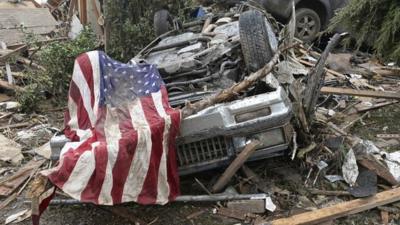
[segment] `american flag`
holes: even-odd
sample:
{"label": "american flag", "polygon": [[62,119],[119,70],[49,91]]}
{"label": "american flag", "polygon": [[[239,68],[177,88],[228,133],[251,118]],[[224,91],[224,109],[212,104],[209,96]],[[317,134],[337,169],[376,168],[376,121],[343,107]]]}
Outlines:
{"label": "american flag", "polygon": [[62,149],[59,163],[56,167],[44,172],[50,180],[54,184],[70,196],[83,202],[88,202],[105,205],[111,205],[131,201],[143,204],[164,204],[175,199],[179,193],[179,180],[177,169],[175,146],[175,139],[179,130],[180,118],[180,112],[170,107],[166,89],[155,65],[131,62],[127,64],[121,63],[108,57],[103,51],[92,51],[81,55],[76,59],[69,92],[68,109],[65,115],[65,133],[67,137],[75,141],[69,143]]}

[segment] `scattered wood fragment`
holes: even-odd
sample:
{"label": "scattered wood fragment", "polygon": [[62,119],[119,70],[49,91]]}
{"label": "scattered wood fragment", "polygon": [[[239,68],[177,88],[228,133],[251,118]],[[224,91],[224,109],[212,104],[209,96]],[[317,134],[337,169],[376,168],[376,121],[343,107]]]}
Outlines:
{"label": "scattered wood fragment", "polygon": [[327,87],[322,87],[321,89],[321,93],[328,94],[347,95],[357,96],[370,97],[382,98],[393,99],[400,99],[400,93],[390,92],[378,91],[362,90],[358,90],[347,88]]}
{"label": "scattered wood fragment", "polygon": [[385,139],[394,138],[400,138],[400,134],[377,134],[377,137],[380,138],[387,138]]}
{"label": "scattered wood fragment", "polygon": [[23,44],[25,45],[22,45],[15,49],[11,50],[6,53],[1,55],[0,58],[0,62],[4,62],[9,58],[18,54],[23,51],[27,50],[27,45]]}
{"label": "scattered wood fragment", "polygon": [[45,161],[46,160],[42,160],[34,161],[36,160],[31,160],[14,174],[11,176],[6,178],[0,182],[0,196],[7,196],[11,194],[16,189],[27,179],[31,176],[32,173],[36,172],[36,171]]}
{"label": "scattered wood fragment", "polygon": [[[7,79],[9,84],[12,85],[14,83],[12,74],[10,65],[7,61],[5,64],[6,68]],[[5,50],[6,49],[7,49],[6,43],[2,41],[0,43],[1,44],[1,48]]]}
{"label": "scattered wood fragment", "polygon": [[18,223],[23,221],[27,219],[31,216],[32,212],[31,210],[27,209],[21,211],[11,215],[8,217],[6,219],[4,223],[5,225],[11,223]]}
{"label": "scattered wood fragment", "polygon": [[0,94],[0,102],[4,102],[12,100],[10,99],[12,98],[8,95],[4,94]]}
{"label": "scattered wood fragment", "polygon": [[266,209],[266,203],[265,199],[250,199],[248,200],[240,200],[230,201],[226,203],[226,207],[229,209],[233,209],[233,210],[245,213],[265,213]]}
{"label": "scattered wood fragment", "polygon": [[369,112],[365,112],[364,114],[349,122],[343,126],[342,125],[342,130],[346,130],[353,126],[355,123],[361,120],[368,115],[369,115]]}
{"label": "scattered wood fragment", "polygon": [[350,201],[341,203],[328,207],[304,213],[292,216],[288,218],[283,218],[272,221],[270,225],[282,225],[313,224],[319,224],[326,221],[343,217],[349,215],[354,214],[380,206],[395,202],[400,200],[400,187],[389,190],[381,192],[371,197],[360,199]]}
{"label": "scattered wood fragment", "polygon": [[214,185],[211,190],[214,194],[215,193],[222,190],[232,177],[237,171],[252,154],[260,143],[258,140],[253,140],[249,143],[248,143],[242,151],[233,161],[224,172]]}
{"label": "scattered wood fragment", "polygon": [[351,194],[347,191],[330,191],[324,190],[312,189],[307,190],[312,194],[316,195],[320,195],[337,196],[351,196]]}
{"label": "scattered wood fragment", "polygon": [[31,67],[39,70],[46,71],[46,69],[42,66],[32,62],[31,60],[23,57],[20,57],[19,56],[18,61]]}
{"label": "scattered wood fragment", "polygon": [[321,91],[325,77],[326,72],[325,67],[326,61],[330,53],[333,49],[339,42],[342,36],[339,34],[335,34],[329,41],[327,46],[321,55],[315,66],[310,71],[307,77],[308,77],[305,91],[304,96],[303,103],[307,119],[310,121],[314,114],[316,104]]}
{"label": "scattered wood fragment", "polygon": [[23,156],[21,152],[21,148],[17,143],[1,134],[0,135],[0,161],[9,162],[10,162],[14,165],[19,165],[23,159]]}
{"label": "scattered wood fragment", "polygon": [[398,214],[399,212],[400,214],[400,209],[396,207],[382,206],[380,206],[376,207],[380,210],[385,211],[392,213]]}
{"label": "scattered wood fragment", "polygon": [[305,147],[298,150],[297,158],[304,158],[305,154],[308,154],[306,153],[310,152],[317,147],[317,144],[314,142],[311,143],[311,144]]}
{"label": "scattered wood fragment", "polygon": [[255,184],[259,190],[265,193],[269,193],[270,191],[268,188],[268,183],[257,175],[255,172],[245,165],[244,164],[241,168],[244,173],[248,179],[252,180]]}
{"label": "scattered wood fragment", "polygon": [[3,126],[0,127],[0,130],[15,128],[18,128],[27,127],[31,125],[29,122],[21,122],[23,123],[18,123],[9,125]]}
{"label": "scattered wood fragment", "polygon": [[13,193],[12,195],[8,196],[5,200],[0,203],[0,210],[1,210],[7,206],[9,204],[16,199],[18,195],[17,193]]}
{"label": "scattered wood fragment", "polygon": [[[339,78],[346,79],[346,76],[345,75],[333,70],[329,69],[325,67],[325,71],[330,74]],[[314,67],[315,65],[316,64],[300,59],[298,59],[299,62],[307,66]]]}
{"label": "scattered wood fragment", "polygon": [[357,113],[359,113],[376,109],[387,106],[400,102],[396,100],[392,100],[394,101],[389,101],[373,104],[375,105],[369,106],[359,106],[358,104],[354,106],[357,111]]}
{"label": "scattered wood fragment", "polygon": [[373,155],[367,154],[361,154],[363,155],[358,155],[356,156],[357,160],[358,163],[368,169],[374,172],[380,177],[385,180],[390,184],[393,185],[397,185],[398,183],[397,181],[390,172],[386,165],[381,162],[378,161]]}
{"label": "scattered wood fragment", "polygon": [[203,209],[204,210],[200,210],[190,214],[191,215],[186,216],[186,219],[191,220],[205,213],[207,211]]}
{"label": "scattered wood fragment", "polygon": [[384,225],[388,225],[389,223],[389,212],[385,211],[386,210],[381,210],[381,214],[382,224]]}
{"label": "scattered wood fragment", "polygon": [[244,221],[248,219],[246,218],[255,218],[258,216],[253,214],[247,213],[243,213],[237,210],[230,209],[222,207],[221,207],[217,209],[217,214],[220,215],[227,217],[236,219]]}

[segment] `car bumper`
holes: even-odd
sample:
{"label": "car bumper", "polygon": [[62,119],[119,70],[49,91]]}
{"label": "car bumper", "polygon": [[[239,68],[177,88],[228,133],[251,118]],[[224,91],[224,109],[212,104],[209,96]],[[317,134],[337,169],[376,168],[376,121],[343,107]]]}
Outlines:
{"label": "car bumper", "polygon": [[[206,109],[196,114],[184,119],[181,124],[181,133],[177,140],[177,151],[179,170],[180,175],[190,174],[219,167],[229,164],[233,159],[244,147],[249,139],[257,138],[262,143],[249,160],[254,160],[273,157],[284,154],[289,145],[293,131],[290,122],[292,114],[292,108],[284,90],[279,86],[276,91],[249,97],[229,103],[220,104]],[[251,118],[251,114],[247,118],[237,116],[250,112],[258,112],[265,113],[264,116],[257,115],[255,118]]]}

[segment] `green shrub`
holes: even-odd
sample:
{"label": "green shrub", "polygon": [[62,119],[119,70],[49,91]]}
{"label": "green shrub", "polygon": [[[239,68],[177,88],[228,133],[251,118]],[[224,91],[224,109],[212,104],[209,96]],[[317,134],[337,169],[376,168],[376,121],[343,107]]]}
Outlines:
{"label": "green shrub", "polygon": [[105,17],[109,24],[110,35],[107,41],[107,53],[114,58],[125,62],[129,60],[155,38],[153,27],[153,18],[154,12],[165,6],[169,6],[171,13],[184,21],[186,20],[190,10],[195,4],[193,0],[136,0],[132,1],[118,0],[109,0],[105,2]]}
{"label": "green shrub", "polygon": [[331,30],[338,26],[343,27],[350,32],[355,39],[358,47],[365,43],[371,46],[375,50],[376,54],[386,60],[393,60],[400,64],[400,0],[351,0],[346,7],[339,11],[337,15],[332,20],[330,27]]}
{"label": "green shrub", "polygon": [[89,29],[84,29],[76,39],[72,40],[51,43],[44,47],[37,53],[38,63],[39,64],[44,67],[45,71],[41,70],[31,70],[26,72],[25,89],[16,95],[17,99],[21,104],[24,111],[32,111],[36,110],[39,102],[44,99],[44,93],[49,94],[52,98],[54,103],[60,105],[66,102],[70,82],[73,70],[74,61],[77,56],[85,52],[93,50],[97,47],[97,42],[94,33]]}

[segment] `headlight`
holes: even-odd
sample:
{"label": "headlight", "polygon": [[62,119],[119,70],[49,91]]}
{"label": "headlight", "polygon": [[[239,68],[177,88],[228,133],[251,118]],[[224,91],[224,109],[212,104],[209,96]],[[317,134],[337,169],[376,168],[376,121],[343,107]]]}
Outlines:
{"label": "headlight", "polygon": [[239,123],[254,119],[260,117],[262,117],[267,116],[271,114],[271,109],[268,107],[260,109],[259,109],[248,112],[236,114],[235,117],[235,121]]}
{"label": "headlight", "polygon": [[249,139],[256,139],[260,141],[261,142],[258,148],[265,148],[274,146],[282,144],[286,143],[285,142],[285,135],[282,128],[277,128],[275,129],[274,129],[259,133],[252,135],[251,135]]}
{"label": "headlight", "polygon": [[247,142],[248,141],[252,139],[256,139],[260,141],[261,142],[259,146],[257,146],[257,149],[261,149],[275,146],[283,144],[287,141],[286,140],[284,132],[282,128],[275,128],[273,129],[264,131],[259,133],[251,134],[249,136],[245,137],[234,137],[233,139],[233,143],[234,147],[240,151],[244,148]]}

